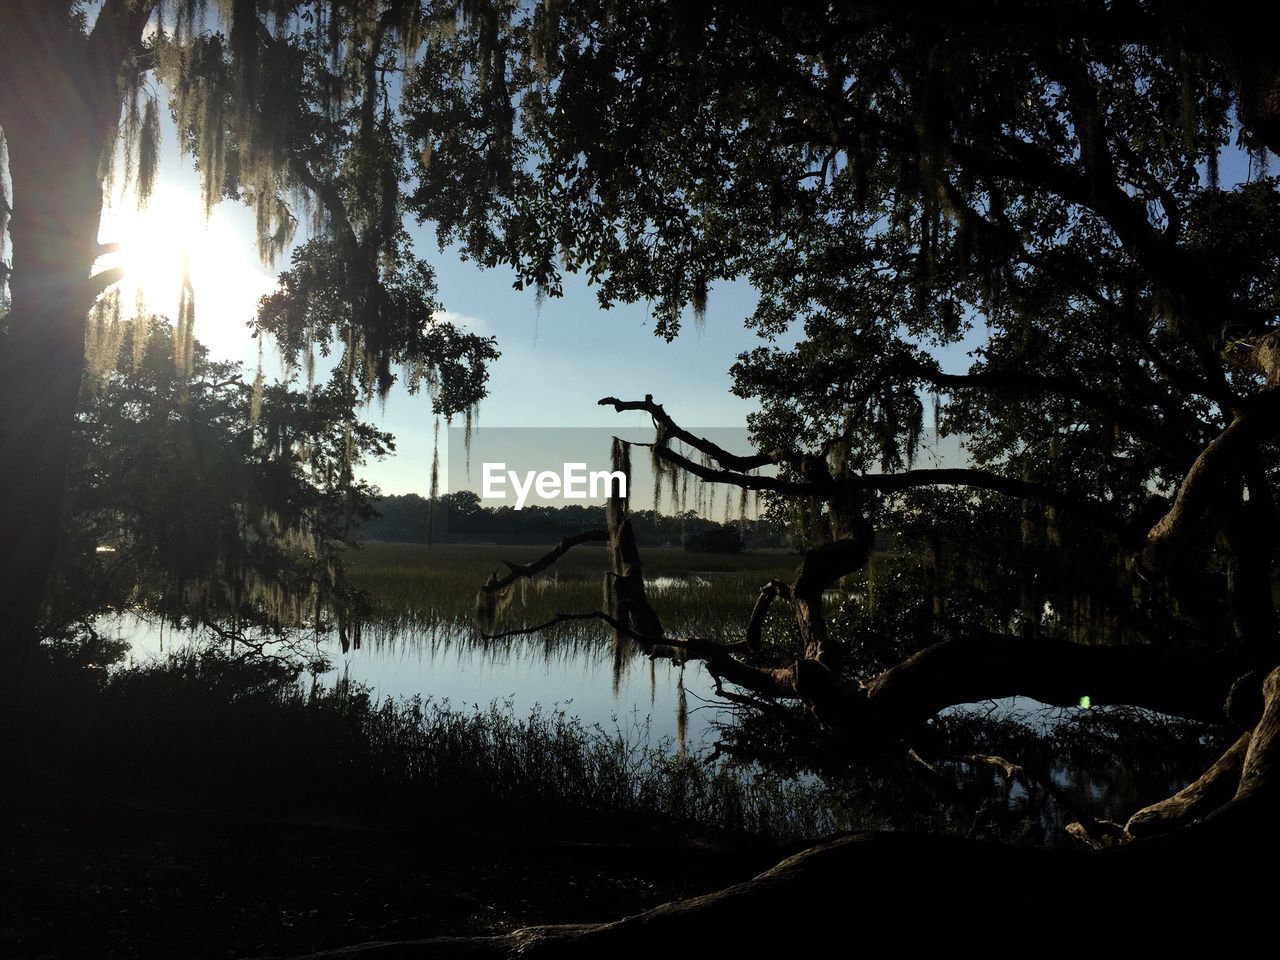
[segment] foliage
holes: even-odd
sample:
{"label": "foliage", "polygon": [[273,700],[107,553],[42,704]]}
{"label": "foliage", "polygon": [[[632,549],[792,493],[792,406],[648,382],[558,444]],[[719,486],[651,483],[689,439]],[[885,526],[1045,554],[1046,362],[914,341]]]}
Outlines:
{"label": "foliage", "polygon": [[225,196],[249,204],[257,216],[259,250],[272,259],[284,251],[300,223],[313,235],[293,250],[291,268],[282,275],[279,290],[266,297],[256,325],[274,337],[287,361],[303,367],[311,383],[317,350],[326,358],[334,350],[348,383],[364,396],[385,396],[396,378],[391,368],[401,364],[410,390],[427,385],[438,413],[449,416],[471,410],[484,394],[485,365],[497,356],[492,339],[468,333],[440,319],[433,270],[414,253],[403,220],[401,194],[408,182],[407,157],[415,149],[397,117],[398,87],[388,77],[410,70],[448,70],[452,65],[435,57],[430,35],[457,29],[454,5],[395,2],[363,4],[210,4],[187,1],[160,5],[158,28],[148,43],[157,78],[171,99],[178,130],[201,175],[207,207]]}
{"label": "foliage", "polygon": [[[486,186],[484,219],[445,229],[446,239],[484,237],[481,247],[529,282],[554,291],[562,270],[580,270],[596,283],[601,303],[649,301],[658,334],[674,337],[685,317],[700,317],[717,282],[747,281],[761,294],[749,322],[764,340],[734,365],[735,392],[761,404],[751,423],[758,448],[814,452],[848,474],[910,471],[916,464],[930,404],[938,431],[961,441],[958,458],[988,475],[1051,490],[1066,507],[1024,496],[1016,503],[980,484],[943,503],[897,492],[868,505],[874,524],[929,549],[928,538],[948,540],[944,556],[980,566],[995,620],[1034,622],[1047,601],[1066,635],[1122,640],[1168,634],[1176,621],[1211,638],[1233,635],[1223,570],[1245,564],[1250,525],[1238,516],[1271,499],[1275,444],[1258,442],[1262,478],[1234,483],[1208,528],[1167,581],[1134,583],[1127,555],[1162,511],[1203,445],[1274,378],[1277,182],[1262,176],[1265,148],[1231,111],[1242,91],[1173,4],[1145,3],[1127,12],[1104,5],[1068,29],[1045,11],[992,2],[990,28],[935,11],[919,17],[863,4],[789,3],[763,14],[726,2],[679,10],[666,3],[540,5],[511,33],[509,73],[522,118],[511,189],[496,201]],[[434,191],[466,197],[477,188],[457,150],[433,154]],[[1219,184],[1218,157],[1238,145],[1252,152],[1250,183]],[[968,371],[942,371],[935,352],[965,346],[974,360]],[[417,111],[448,77],[414,88],[407,101]],[[1208,595],[1190,583],[1207,570]]]}
{"label": "foliage", "polygon": [[343,556],[352,524],[370,515],[371,487],[353,478],[346,466],[393,450],[390,436],[354,419],[351,400],[341,380],[300,391],[285,383],[267,386],[258,399],[237,364],[212,361],[196,343],[189,378],[174,367],[175,331],[165,320],[127,322],[114,367],[86,385],[77,427],[69,489],[65,541],[49,601],[48,626],[55,633],[73,624],[90,624],[103,613],[135,609],[179,623],[203,624],[235,637],[310,627],[356,634],[365,601],[348,581]]}
{"label": "foliage", "polygon": [[[382,496],[373,505],[379,515],[362,523],[355,531],[357,538],[404,542],[433,542],[507,543],[518,544],[554,543],[581,530],[605,527],[604,507],[568,505],[555,507],[530,505],[519,511],[509,507],[483,507],[473,491],[457,491],[441,496],[436,503],[415,494]],[[638,543],[648,546],[667,546],[709,530],[722,529],[722,525],[689,509],[675,516],[644,510],[631,515]],[[787,546],[786,530],[769,520],[745,519],[732,525],[740,534],[739,548],[777,548]]]}
{"label": "foliage", "polygon": [[696,553],[725,553],[732,554],[741,552],[743,548],[742,535],[735,525],[714,525],[700,532],[687,535],[684,544],[686,550]]}
{"label": "foliage", "polygon": [[[428,388],[437,412],[446,417],[471,411],[485,394],[486,365],[498,356],[493,341],[441,319],[433,270],[411,248],[401,196],[410,183],[409,157],[431,132],[420,117],[411,138],[398,118],[400,83],[388,80],[392,74],[464,70],[459,49],[430,37],[485,34],[452,4],[219,2],[207,0],[114,0],[106,5],[62,4],[64,17],[49,8],[22,27],[57,34],[62,45],[120,30],[119,106],[100,166],[104,185],[147,204],[159,171],[162,101],[167,100],[181,149],[196,164],[206,211],[226,198],[250,207],[256,220],[258,252],[272,264],[292,246],[300,227],[308,237],[292,249],[292,264],[256,319],[258,331],[272,335],[288,361],[304,368],[311,383],[318,351],[325,358],[336,352],[336,365],[362,397],[385,396],[401,366],[408,389]],[[7,302],[9,272],[7,224],[10,202],[6,175],[0,175],[0,303]],[[111,288],[97,308],[112,327],[122,321],[118,288]],[[195,309],[186,296],[179,326],[188,338]],[[0,137],[0,170],[7,170],[4,139]]]}

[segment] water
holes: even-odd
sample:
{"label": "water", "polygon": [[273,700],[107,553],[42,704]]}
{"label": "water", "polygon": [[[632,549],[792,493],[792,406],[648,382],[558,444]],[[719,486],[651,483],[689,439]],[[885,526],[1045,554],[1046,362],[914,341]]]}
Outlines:
{"label": "water", "polygon": [[[537,706],[560,710],[611,732],[619,727],[632,735],[647,735],[652,743],[678,740],[679,684],[683,680],[687,709],[685,745],[692,750],[714,743],[713,719],[726,706],[715,697],[713,680],[701,664],[691,663],[682,668],[663,660],[651,661],[639,656],[629,659],[615,685],[612,647],[607,643],[547,643],[534,638],[510,638],[502,641],[478,643],[460,631],[439,630],[424,636],[404,636],[388,642],[369,643],[343,654],[335,641],[323,641],[320,649],[335,668],[320,679],[330,684],[343,675],[370,688],[374,699],[420,696],[444,702],[463,710],[509,702],[516,716],[525,716]],[[127,615],[100,627],[131,644],[131,659],[138,662],[205,644],[203,636]]]}
{"label": "water", "polygon": [[[729,706],[715,696],[713,680],[700,663],[682,667],[633,655],[615,677],[612,645],[606,641],[570,641],[523,637],[481,642],[466,628],[404,629],[365,643],[343,654],[334,640],[323,641],[319,649],[335,668],[318,680],[329,685],[344,676],[369,688],[374,699],[422,696],[464,711],[504,703],[519,718],[536,709],[557,710],[611,733],[619,730],[630,742],[700,751],[710,749],[717,737],[717,721],[727,722]],[[1073,790],[1094,815],[1122,819],[1138,805],[1135,787],[1126,768],[1109,763],[1098,769],[1079,769],[1056,760],[1043,772],[1056,788]],[[129,642],[133,661],[142,661],[207,643],[207,638],[126,615],[99,627]],[[1048,707],[1024,697],[951,707],[943,713],[976,709],[989,716],[1017,720],[1046,736],[1082,711]],[[1060,832],[1072,816],[1061,806],[1029,795],[1024,781],[1004,783],[997,772],[977,770],[976,775],[990,777],[995,792],[1011,810],[1022,809],[1048,832]],[[1170,777],[1160,797],[1186,784],[1186,778]],[[680,720],[681,684],[686,704],[684,724]]]}
{"label": "water", "polygon": [[[685,741],[689,749],[712,745],[716,718],[724,719],[729,705],[716,696],[713,679],[699,662],[679,667],[668,661],[632,656],[615,679],[612,646],[606,642],[563,642],[516,636],[498,641],[478,641],[466,630],[442,627],[423,631],[411,630],[342,653],[336,640],[322,641],[319,649],[335,668],[320,679],[329,684],[344,676],[369,688],[373,699],[423,696],[463,709],[509,703],[516,715],[526,715],[536,707],[557,710],[612,731],[618,724],[632,730],[647,726],[651,740],[678,739],[679,686],[683,684],[687,709]],[[179,630],[127,614],[99,627],[131,644],[131,656],[135,663],[203,645],[208,639],[199,633]],[[1023,696],[947,708],[943,713],[976,710],[997,718],[1018,719],[1046,734],[1076,711],[1049,707]]]}

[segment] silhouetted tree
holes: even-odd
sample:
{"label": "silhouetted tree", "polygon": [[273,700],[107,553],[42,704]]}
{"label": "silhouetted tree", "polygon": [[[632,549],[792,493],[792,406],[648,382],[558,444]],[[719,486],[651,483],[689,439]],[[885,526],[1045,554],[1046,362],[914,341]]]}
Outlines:
{"label": "silhouetted tree", "polygon": [[[983,910],[974,896],[952,890],[928,907],[899,903],[897,885],[919,882],[896,858],[918,852],[1010,904],[996,922],[1026,931],[1047,919],[1044,907],[998,878],[1002,869],[1090,900],[1085,912],[1125,896],[1131,910],[1221,910],[1225,903],[1203,878],[1275,843],[1280,661],[1273,596],[1280,257],[1280,195],[1265,174],[1267,150],[1280,146],[1280,57],[1273,13],[1253,19],[1190,3],[780,3],[764,11],[727,3],[549,4],[529,16],[527,55],[538,78],[521,92],[525,161],[509,203],[487,221],[491,256],[554,294],[561,270],[583,270],[599,283],[601,302],[650,300],[660,335],[674,335],[685,316],[702,317],[715,282],[747,278],[762,295],[750,321],[767,341],[798,332],[795,346],[765,345],[740,357],[734,390],[762,403],[752,422],[758,451],[728,451],[685,430],[654,398],[601,400],[619,411],[646,411],[658,427],[657,460],[707,482],[772,493],[826,533],[806,554],[792,581],[767,583],[740,638],[665,637],[647,594],[623,502],[609,519],[615,591],[599,617],[647,655],[702,661],[736,703],[754,702],[766,719],[788,716],[778,704],[802,704],[832,756],[910,755],[921,777],[939,773],[917,750],[948,706],[1021,694],[1052,704],[1126,704],[1219,724],[1234,744],[1195,784],[1115,825],[1082,817],[1072,831],[1088,845],[1111,848],[1098,867],[983,847],[892,837],[840,841],[785,863],[760,881],[615,925],[536,932],[546,949],[641,949],[669,936],[721,951],[789,937],[754,912],[773,899],[829,923],[851,896],[898,917],[922,908],[958,918]],[[931,549],[936,620],[911,656],[876,674],[825,614],[823,592],[864,569],[877,524]],[[917,465],[930,392],[938,398],[938,427],[965,437],[969,466]],[[947,617],[946,595],[969,572],[988,579],[989,617]],[[763,643],[765,619],[780,600],[792,606],[796,644],[782,652]],[[1238,143],[1250,154],[1251,182],[1222,190],[1218,156]],[[979,343],[969,371],[943,371],[933,349],[971,337]],[[467,167],[447,179],[437,158],[435,190],[459,190]],[[524,575],[519,570],[485,585],[493,595]],[[968,757],[1018,775],[1017,761]]]}
{"label": "silhouetted tree", "polygon": [[[476,70],[440,60],[437,33],[493,36],[492,11],[460,23],[457,6],[391,0],[348,3],[235,0],[106,0],[98,4],[57,0],[17,0],[0,8],[0,128],[6,153],[0,159],[13,193],[0,198],[0,235],[11,240],[12,257],[2,277],[8,309],[0,342],[0,448],[6,451],[6,469],[0,472],[0,701],[8,702],[33,645],[45,580],[54,556],[86,340],[85,318],[94,307],[107,334],[121,323],[116,270],[94,270],[100,256],[111,252],[97,243],[105,183],[122,178],[145,204],[155,177],[162,133],[161,98],[167,99],[180,147],[199,169],[206,209],[225,198],[246,203],[255,211],[260,253],[274,257],[286,248],[300,222],[312,231],[259,318],[260,330],[275,337],[287,360],[312,370],[313,350],[334,358],[353,398],[387,393],[397,364],[406,367],[409,386],[429,385],[441,416],[467,412],[484,394],[485,363],[495,355],[492,342],[437,320],[433,272],[410,251],[400,206],[409,154],[419,150],[397,119],[395,107],[405,72]],[[195,307],[187,290],[177,320],[177,361],[185,371],[191,355]]]}
{"label": "silhouetted tree", "polygon": [[271,384],[258,395],[236,363],[211,361],[196,341],[186,374],[174,367],[174,329],[160,317],[126,322],[114,365],[86,379],[73,441],[62,545],[55,565],[41,635],[93,631],[102,614],[136,612],[182,627],[202,626],[246,653],[290,652],[304,633],[337,634],[343,648],[358,640],[367,602],[346,578],[344,556],[353,522],[370,517],[372,488],[352,478],[345,461],[379,457],[394,449],[389,435],[353,418],[342,377],[302,390],[291,384]]}

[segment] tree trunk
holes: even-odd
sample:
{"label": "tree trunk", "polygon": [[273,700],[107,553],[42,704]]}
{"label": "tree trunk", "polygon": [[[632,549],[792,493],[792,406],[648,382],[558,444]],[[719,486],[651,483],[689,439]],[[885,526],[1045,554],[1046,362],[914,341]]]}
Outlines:
{"label": "tree trunk", "polygon": [[[859,955],[868,944],[895,943],[913,955],[926,947],[950,953],[964,947],[988,953],[996,945],[1030,944],[1058,955],[1069,951],[1115,953],[1121,948],[1141,948],[1144,955],[1167,949],[1184,954],[1188,935],[1220,934],[1229,918],[1269,908],[1270,886],[1226,881],[1246,858],[1243,846],[1186,848],[1162,841],[1148,841],[1096,852],[1005,846],[942,836],[883,833],[847,835],[820,843],[753,878],[716,892],[665,904],[614,922],[529,927],[494,936],[439,937],[414,941],[369,943],[307,956],[308,960],[433,960],[440,958],[650,958],[663,955],[729,957],[804,954],[808,947],[827,941],[835,955]],[[1272,836],[1249,851],[1259,861],[1276,850]]]}
{"label": "tree trunk", "polygon": [[92,64],[85,41],[53,18],[31,13],[1,23],[0,56],[16,66],[7,74],[0,119],[7,143],[13,189],[11,311],[0,345],[0,447],[4,458],[0,485],[0,703],[12,704],[35,645],[46,583],[57,552],[69,454],[84,362],[86,315],[103,283],[89,276],[98,251],[97,239],[102,205],[101,157],[114,132],[119,99],[115,70],[110,72],[110,84]]}

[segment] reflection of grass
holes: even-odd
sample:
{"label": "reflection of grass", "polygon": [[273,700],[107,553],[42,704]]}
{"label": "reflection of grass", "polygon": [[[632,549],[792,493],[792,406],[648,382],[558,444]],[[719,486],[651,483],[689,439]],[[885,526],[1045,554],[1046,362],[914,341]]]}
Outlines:
{"label": "reflection of grass", "polygon": [[[549,549],[541,546],[443,545],[368,543],[351,555],[351,573],[356,583],[370,593],[375,605],[372,640],[384,631],[421,633],[472,626],[475,594],[493,570],[505,570],[502,562],[528,563]],[[655,548],[642,551],[646,578],[671,578],[651,597],[669,633],[727,636],[742,632],[760,586],[771,577],[790,578],[798,560],[782,550],[734,555],[695,554],[676,548]],[[558,612],[578,612],[600,608],[604,572],[609,566],[604,546],[586,545],[576,548],[532,582],[523,582],[513,592],[501,622],[504,629],[541,623]],[[603,630],[593,624],[560,627],[561,634],[604,636]]]}

